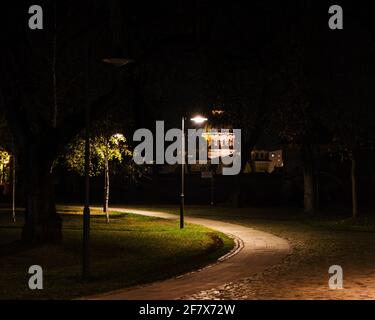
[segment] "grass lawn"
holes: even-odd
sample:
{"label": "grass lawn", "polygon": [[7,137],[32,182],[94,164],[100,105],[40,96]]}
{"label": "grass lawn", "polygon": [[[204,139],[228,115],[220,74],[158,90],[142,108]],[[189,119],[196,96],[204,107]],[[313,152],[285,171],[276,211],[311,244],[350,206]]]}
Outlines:
{"label": "grass lawn", "polygon": [[[332,215],[332,211],[317,217],[307,219],[299,209],[263,208],[241,208],[237,209],[229,208],[187,207],[185,214],[198,217],[218,219],[247,226],[277,235],[289,241],[293,249],[293,253],[286,257],[283,262],[261,273],[233,284],[229,284],[219,289],[205,292],[193,297],[198,298],[243,299],[375,299],[375,219],[364,216],[354,220],[347,216],[338,214]],[[339,265],[343,268],[344,278],[344,290],[329,290],[328,285],[329,274],[328,270],[331,265]],[[178,213],[178,207],[154,207],[155,210],[159,209],[172,213]]]}
{"label": "grass lawn", "polygon": [[[6,210],[0,211],[0,299],[54,299],[73,298],[112,290],[178,275],[201,267],[215,260],[230,250],[233,246],[233,241],[223,234],[200,226],[187,224],[185,230],[179,230],[179,222],[130,214],[111,212],[111,219],[110,224],[106,225],[104,216],[94,211],[91,222],[91,250],[92,278],[87,284],[80,281],[81,262],[82,222],[81,209],[76,207],[60,207],[63,219],[63,242],[57,246],[47,245],[35,248],[22,248],[15,241],[19,238],[23,222],[20,218],[15,225]],[[39,265],[43,267],[44,275],[44,290],[29,290],[27,286],[29,276],[27,272],[30,265]]]}

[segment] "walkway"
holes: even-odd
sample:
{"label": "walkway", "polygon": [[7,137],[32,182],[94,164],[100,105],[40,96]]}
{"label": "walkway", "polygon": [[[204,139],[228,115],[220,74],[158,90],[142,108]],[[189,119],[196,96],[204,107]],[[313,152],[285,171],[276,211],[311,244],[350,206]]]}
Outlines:
{"label": "walkway", "polygon": [[[229,235],[235,239],[236,245],[234,250],[222,258],[216,263],[200,270],[177,277],[144,285],[132,287],[94,296],[87,297],[87,299],[126,300],[169,300],[176,299],[194,294],[204,290],[215,288],[222,285],[248,277],[265,269],[279,262],[291,249],[287,241],[274,235],[239,225],[214,220],[191,217],[185,217],[186,222],[205,226],[209,228],[214,229]],[[150,211],[122,208],[111,208],[113,210],[168,219],[178,219],[177,215],[156,211]]]}

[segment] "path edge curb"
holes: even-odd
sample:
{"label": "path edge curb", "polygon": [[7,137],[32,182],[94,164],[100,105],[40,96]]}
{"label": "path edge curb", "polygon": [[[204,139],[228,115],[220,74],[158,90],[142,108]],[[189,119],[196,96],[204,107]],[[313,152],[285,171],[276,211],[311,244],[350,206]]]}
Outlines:
{"label": "path edge curb", "polygon": [[[159,280],[146,283],[118,289],[103,293],[99,293],[87,296],[79,297],[72,300],[87,300],[95,299],[93,300],[99,299],[102,297],[126,290],[146,287],[153,284],[167,280],[172,279],[176,279],[200,272],[215,266],[231,258],[236,255],[244,248],[244,244],[243,240],[233,234],[221,232],[221,233],[234,240],[234,245],[232,249],[228,252],[222,256],[216,259],[216,261],[210,263],[198,269],[195,269],[191,271],[186,272],[182,274]],[[168,220],[168,218],[160,218],[164,219]],[[193,223],[192,224],[198,225],[200,224]]]}

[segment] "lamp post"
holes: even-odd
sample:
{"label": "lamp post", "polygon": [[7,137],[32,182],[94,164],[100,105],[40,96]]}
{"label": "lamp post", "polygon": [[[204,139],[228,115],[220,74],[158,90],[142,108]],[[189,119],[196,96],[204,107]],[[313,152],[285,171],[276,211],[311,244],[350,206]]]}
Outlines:
{"label": "lamp post", "polygon": [[89,104],[86,100],[85,115],[85,146],[84,159],[85,177],[84,198],[83,221],[83,256],[82,273],[82,277],[85,281],[88,279],[90,272],[90,254],[89,250],[90,230],[90,202],[89,198],[90,190],[89,169],[90,163],[90,109]]}
{"label": "lamp post", "polygon": [[[87,34],[87,59],[85,67],[86,67],[86,84],[84,118],[85,129],[84,134],[85,139],[84,158],[84,170],[85,174],[84,193],[83,225],[83,234],[82,257],[82,279],[86,281],[88,280],[90,273],[90,248],[89,244],[90,240],[90,182],[89,174],[90,160],[90,87],[91,55],[91,35]],[[91,6],[88,4],[87,20],[87,24],[90,28],[91,18]]]}
{"label": "lamp post", "polygon": [[[185,168],[185,158],[186,160],[185,153],[185,117],[182,117],[182,126],[181,124],[182,130],[181,152],[181,185],[180,206],[180,229],[184,229],[184,199],[185,193],[184,195],[185,188],[184,184]],[[190,120],[196,124],[202,124],[207,121],[207,118],[198,115],[194,117],[190,119]]]}
{"label": "lamp post", "polygon": [[[89,175],[90,161],[90,107],[89,100],[90,78],[90,63],[91,59],[90,50],[90,38],[88,38],[88,56],[86,68],[86,94],[85,117],[85,152],[84,156],[85,162],[84,166],[85,172],[85,189],[83,216],[83,239],[82,262],[82,277],[84,280],[88,280],[90,273],[90,245],[89,247],[90,239],[90,179]],[[132,63],[135,61],[128,59],[111,58],[107,59],[103,59],[103,62],[113,65],[117,67],[122,67],[130,63]]]}
{"label": "lamp post", "polygon": [[182,139],[181,144],[182,148],[181,149],[181,186],[180,205],[180,228],[181,230],[184,226],[184,181],[185,161],[185,117],[182,117]]}
{"label": "lamp post", "polygon": [[14,138],[12,138],[13,155],[12,168],[12,213],[14,224],[16,221],[16,205],[15,201],[16,193],[16,160],[14,142]]}

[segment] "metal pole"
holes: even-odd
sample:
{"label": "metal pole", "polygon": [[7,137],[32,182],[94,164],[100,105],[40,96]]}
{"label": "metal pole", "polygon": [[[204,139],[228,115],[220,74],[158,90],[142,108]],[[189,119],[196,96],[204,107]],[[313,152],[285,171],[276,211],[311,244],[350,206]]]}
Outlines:
{"label": "metal pole", "polygon": [[210,183],[211,181],[211,206],[215,205],[214,204],[214,180],[213,171],[212,174],[210,181],[211,179]]}
{"label": "metal pole", "polygon": [[88,279],[90,272],[90,254],[89,250],[90,230],[90,205],[89,198],[90,188],[89,175],[90,153],[90,139],[89,122],[90,116],[88,103],[87,102],[85,120],[86,124],[85,133],[85,195],[83,215],[83,254],[82,275],[83,279]]}
{"label": "metal pole", "polygon": [[185,130],[184,126],[185,119],[186,118],[182,117],[182,136],[181,147],[182,145],[181,152],[181,194],[180,213],[180,228],[181,230],[184,226],[184,174],[185,154]]}
{"label": "metal pole", "polygon": [[15,152],[13,149],[13,158],[12,183],[12,211],[13,221],[16,222],[16,208],[15,204],[16,188],[16,161]]}
{"label": "metal pole", "polygon": [[[89,177],[90,161],[90,111],[89,98],[90,60],[90,36],[88,33],[87,46],[87,53],[86,76],[86,94],[85,117],[85,185],[83,219],[83,241],[82,264],[82,279],[87,280],[90,274],[90,253],[89,249],[90,231],[90,203],[89,199],[90,193],[90,181]],[[90,24],[89,15],[88,13],[88,25]]]}

